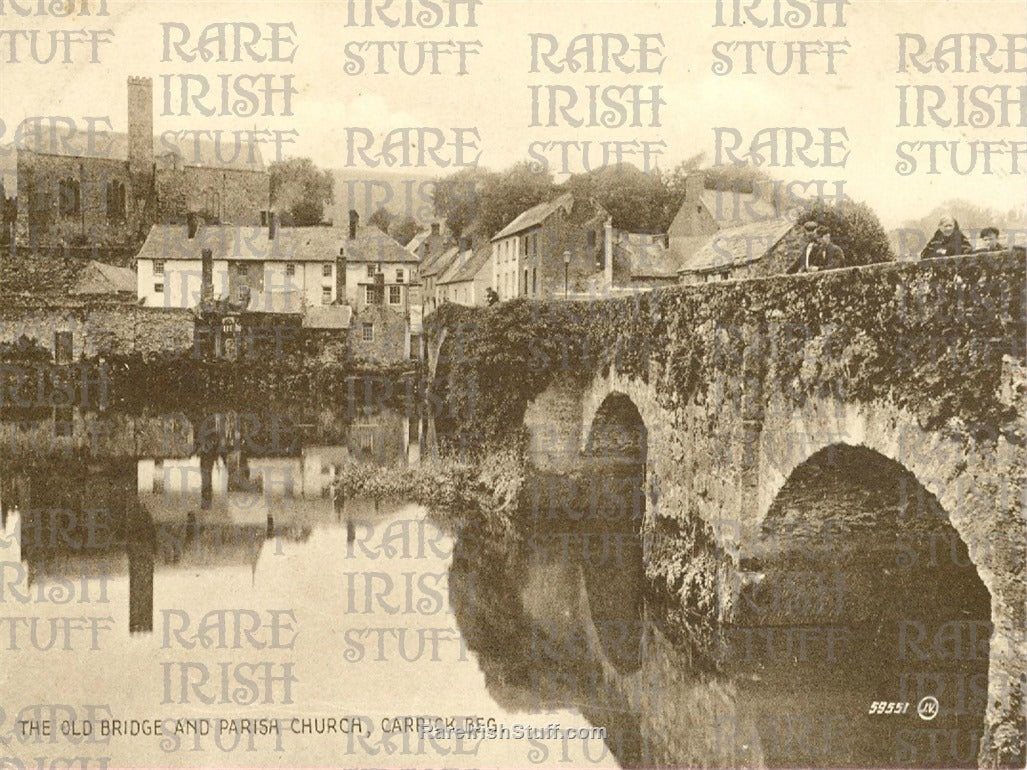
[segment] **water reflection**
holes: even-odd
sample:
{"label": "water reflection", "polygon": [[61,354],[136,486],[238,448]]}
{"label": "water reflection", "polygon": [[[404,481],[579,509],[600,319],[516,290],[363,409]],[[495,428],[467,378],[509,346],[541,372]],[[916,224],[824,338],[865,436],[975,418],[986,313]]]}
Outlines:
{"label": "water reflection", "polygon": [[[576,742],[576,760],[635,767],[973,766],[987,689],[987,596],[946,519],[897,469],[863,456],[851,458],[863,476],[839,469],[848,456],[809,463],[787,483],[766,522],[766,549],[747,560],[736,625],[721,629],[715,649],[697,650],[651,595],[639,536],[645,512],[645,458],[629,415],[591,445],[594,451],[572,475],[539,474],[528,482],[514,532],[504,538],[475,525],[446,536],[413,507],[373,500],[336,499],[331,486],[345,464],[408,465],[419,463],[422,427],[417,418],[384,409],[349,416],[334,409],[298,407],[274,414],[188,413],[155,416],[61,411],[0,422],[5,449],[0,466],[0,508],[8,558],[22,567],[25,579],[0,588],[43,595],[55,587],[111,606],[118,623],[109,665],[80,687],[116,699],[132,679],[113,673],[124,657],[142,669],[163,653],[153,627],[167,608],[201,612],[231,606],[297,607],[304,624],[307,688],[292,709],[316,717],[303,703],[338,704],[355,692],[374,714],[421,713],[443,697],[448,711],[536,724],[560,721],[606,728],[606,737]],[[475,752],[496,751],[496,764],[557,763],[570,750],[565,745],[531,756],[518,746],[475,746]],[[130,697],[138,709],[168,703],[157,682],[146,682]],[[914,715],[918,699],[937,695],[943,711],[929,724]],[[873,702],[909,702],[906,714],[869,715]],[[27,694],[38,684],[28,676],[11,683]],[[378,755],[369,749],[352,762],[363,765]],[[928,512],[911,511],[909,502],[923,498]]]}
{"label": "water reflection", "polygon": [[153,631],[155,573],[177,570],[216,571],[231,567],[246,567],[254,577],[263,554],[281,554],[288,543],[304,543],[317,527],[346,527],[351,542],[359,525],[379,520],[399,508],[369,501],[335,499],[332,486],[345,464],[412,465],[419,463],[421,426],[418,416],[387,409],[364,409],[353,415],[329,407],[248,413],[231,412],[130,415],[111,411],[100,413],[62,407],[0,421],[3,454],[0,463],[0,511],[9,553],[23,565],[26,586],[128,575],[129,632]]}

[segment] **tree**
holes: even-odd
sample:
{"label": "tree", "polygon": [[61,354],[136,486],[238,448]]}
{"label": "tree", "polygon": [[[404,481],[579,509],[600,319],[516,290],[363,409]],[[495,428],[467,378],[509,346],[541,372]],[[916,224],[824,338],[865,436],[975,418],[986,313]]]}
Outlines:
{"label": "tree", "polygon": [[619,164],[572,176],[565,184],[565,188],[579,199],[594,198],[612,217],[614,227],[631,232],[643,232],[656,233],[665,232],[683,200],[683,185],[681,196],[675,202],[668,184],[668,178],[656,170],[647,173],[630,164]]}
{"label": "tree", "polygon": [[405,247],[421,229],[420,225],[411,215],[403,215],[405,216],[393,218],[389,228],[388,232],[391,237]]}
{"label": "tree", "polygon": [[445,219],[448,230],[456,237],[474,232],[487,238],[491,237],[527,209],[552,198],[556,191],[551,172],[538,171],[531,162],[521,162],[499,173],[477,167],[463,169],[437,182],[434,197],[436,215]]}
{"label": "tree", "polygon": [[834,204],[813,198],[800,208],[797,223],[801,225],[813,220],[830,228],[832,242],[845,252],[845,266],[860,265],[893,260],[894,256],[886,233],[876,213],[865,202],[843,201]]}
{"label": "tree", "polygon": [[368,224],[376,227],[382,231],[388,233],[392,222],[395,217],[395,215],[382,205],[371,214],[368,220]]}
{"label": "tree", "polygon": [[334,182],[330,171],[318,169],[310,158],[291,158],[274,162],[269,166],[271,202],[273,209],[281,215],[284,224],[307,226],[320,224],[324,219],[324,209],[334,203]]}

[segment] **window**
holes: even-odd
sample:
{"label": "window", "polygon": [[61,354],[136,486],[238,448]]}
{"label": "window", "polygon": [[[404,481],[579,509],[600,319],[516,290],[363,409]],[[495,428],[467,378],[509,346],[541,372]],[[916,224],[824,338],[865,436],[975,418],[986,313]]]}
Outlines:
{"label": "window", "polygon": [[80,185],[77,179],[67,178],[58,181],[58,202],[60,214],[66,216],[73,215],[77,215],[81,212]]}
{"label": "window", "polygon": [[587,234],[587,242],[588,248],[594,248],[596,245],[596,232],[593,230],[589,230]]}
{"label": "window", "polygon": [[398,286],[389,286],[389,303],[393,305],[397,305],[401,303],[401,288]]}
{"label": "window", "polygon": [[373,323],[368,323],[366,322],[362,324],[362,340],[366,342],[372,342],[374,339],[374,328]]}
{"label": "window", "polygon": [[538,232],[531,234],[531,250],[533,255],[538,255]]}
{"label": "window", "polygon": [[365,300],[367,304],[375,304],[375,286],[365,286]]}
{"label": "window", "polygon": [[322,304],[330,304],[333,298],[332,295],[332,287],[322,287]]}
{"label": "window", "polygon": [[532,295],[537,294],[537,269],[532,267]]}
{"label": "window", "polygon": [[164,268],[165,264],[163,260],[158,260],[154,262],[153,269],[153,273],[156,275],[164,275]]}
{"label": "window", "polygon": [[159,283],[154,283],[154,292],[160,294],[164,293],[164,286],[163,282]]}
{"label": "window", "polygon": [[295,264],[287,263],[286,266],[286,276],[295,276],[295,268],[296,268]]}
{"label": "window", "polygon": [[366,268],[366,274],[368,278],[374,278],[375,274],[375,265],[369,264]]}
{"label": "window", "polygon": [[404,283],[405,277],[403,269],[399,268],[396,271],[396,283]]}
{"label": "window", "polygon": [[333,274],[333,265],[330,263],[324,263],[322,266],[322,275],[327,278],[331,278]]}
{"label": "window", "polygon": [[109,222],[119,222],[124,221],[126,214],[126,191],[125,184],[120,181],[107,182],[106,193],[106,204],[107,210],[106,214]]}

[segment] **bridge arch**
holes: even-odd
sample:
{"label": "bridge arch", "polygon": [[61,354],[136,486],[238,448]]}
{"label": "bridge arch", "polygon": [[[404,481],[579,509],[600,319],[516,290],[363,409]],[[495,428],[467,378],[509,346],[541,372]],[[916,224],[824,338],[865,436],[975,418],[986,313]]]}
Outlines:
{"label": "bridge arch", "polygon": [[978,442],[953,439],[941,430],[924,429],[913,415],[891,404],[843,402],[832,398],[812,398],[800,410],[786,409],[779,403],[770,403],[758,444],[756,514],[743,537],[742,559],[753,557],[762,534],[775,525],[767,519],[786,484],[804,469],[832,452],[891,462],[911,479],[908,487],[921,509],[931,506],[958,537],[952,553],[969,562],[986,593],[992,630],[988,652],[987,730],[981,745],[981,762],[990,761],[984,752],[995,742],[989,732],[1015,709],[1024,689],[1022,660],[1027,659],[1027,647],[1023,633],[1025,592],[1022,580],[1015,577],[1025,558],[1025,543],[1017,452],[1000,434]]}

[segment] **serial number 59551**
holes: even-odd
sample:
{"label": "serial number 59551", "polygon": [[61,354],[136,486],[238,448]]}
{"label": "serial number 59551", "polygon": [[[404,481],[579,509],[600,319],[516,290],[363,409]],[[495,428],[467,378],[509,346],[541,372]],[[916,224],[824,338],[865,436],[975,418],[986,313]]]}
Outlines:
{"label": "serial number 59551", "polygon": [[872,703],[867,714],[906,714],[910,704],[906,702],[877,701]]}

